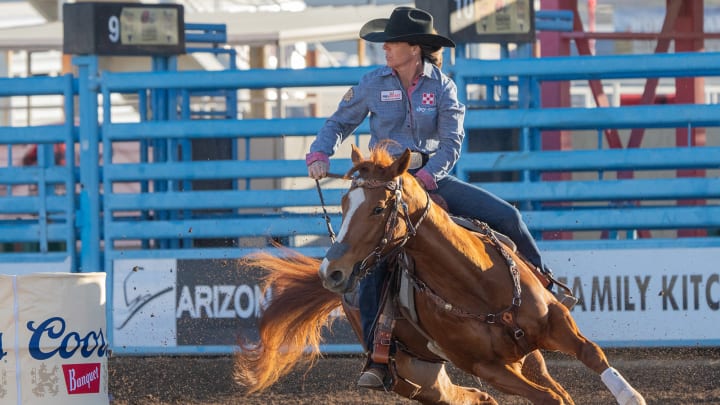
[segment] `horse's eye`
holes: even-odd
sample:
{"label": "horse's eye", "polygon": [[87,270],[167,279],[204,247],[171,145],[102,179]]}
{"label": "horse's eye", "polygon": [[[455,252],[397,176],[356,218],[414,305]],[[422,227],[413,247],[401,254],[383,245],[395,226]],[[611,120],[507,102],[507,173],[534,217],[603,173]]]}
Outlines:
{"label": "horse's eye", "polygon": [[383,206],[376,206],[373,210],[373,215],[378,215],[382,213],[384,211],[385,207]]}

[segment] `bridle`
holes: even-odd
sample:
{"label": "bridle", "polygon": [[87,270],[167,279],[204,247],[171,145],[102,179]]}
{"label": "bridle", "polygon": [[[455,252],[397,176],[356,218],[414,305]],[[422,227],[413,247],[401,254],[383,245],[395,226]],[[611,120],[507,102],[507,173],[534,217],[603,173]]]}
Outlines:
{"label": "bridle", "polygon": [[[409,214],[408,206],[403,198],[402,187],[402,176],[396,178],[386,182],[379,181],[374,179],[366,180],[359,177],[354,178],[350,189],[359,188],[366,188],[370,189],[383,187],[395,193],[392,198],[394,206],[386,220],[384,234],[375,248],[360,262],[360,266],[354,269],[353,274],[356,271],[362,275],[367,272],[369,265],[369,259],[375,258],[374,263],[379,263],[399,250],[413,237],[417,234],[417,230],[427,216],[431,202],[431,198],[427,195],[427,202],[421,216],[415,224],[413,224]],[[392,230],[397,226],[399,214],[401,210],[405,221],[406,231],[399,243],[385,255],[381,255],[389,243]]]}
{"label": "bridle", "polygon": [[[402,186],[403,182],[402,175],[388,181],[383,181],[375,179],[365,179],[358,176],[354,176],[349,191],[359,188],[373,189],[384,188],[394,193],[389,198],[393,203],[385,205],[390,211],[385,222],[384,233],[377,245],[363,260],[354,266],[347,285],[352,285],[369,274],[370,268],[400,251],[410,239],[416,235],[418,229],[429,213],[432,198],[426,193],[426,204],[420,217],[414,224],[410,217],[408,205],[403,197]],[[406,231],[398,243],[389,250],[383,254],[390,243],[392,232],[398,224],[401,210],[406,227]],[[341,256],[348,248],[344,243],[335,241],[333,231],[329,228],[332,244],[325,257],[329,259]]]}

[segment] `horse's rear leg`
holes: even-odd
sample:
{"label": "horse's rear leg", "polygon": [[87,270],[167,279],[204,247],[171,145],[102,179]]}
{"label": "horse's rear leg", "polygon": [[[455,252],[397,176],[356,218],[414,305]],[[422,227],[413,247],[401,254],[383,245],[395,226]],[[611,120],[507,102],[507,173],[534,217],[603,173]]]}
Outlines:
{"label": "horse's rear leg", "polygon": [[549,387],[562,397],[567,404],[574,405],[574,402],[567,392],[550,374],[547,369],[544,357],[542,355],[539,350],[535,350],[527,355],[523,362],[522,373],[525,377],[541,386]]}
{"label": "horse's rear leg", "polygon": [[645,405],[646,403],[642,395],[629,384],[618,371],[611,367],[602,349],[596,344],[585,337],[578,329],[568,310],[558,303],[550,306],[549,323],[551,329],[548,338],[543,345],[546,349],[557,350],[573,355],[589,368],[599,374],[602,381],[612,393],[620,405]]}
{"label": "horse's rear leg", "polygon": [[497,403],[490,395],[475,388],[455,385],[450,379],[443,364],[423,361],[413,357],[399,350],[395,357],[397,372],[401,377],[421,387],[417,392],[395,389],[398,394],[425,404],[443,404],[447,405],[456,404],[497,405]]}

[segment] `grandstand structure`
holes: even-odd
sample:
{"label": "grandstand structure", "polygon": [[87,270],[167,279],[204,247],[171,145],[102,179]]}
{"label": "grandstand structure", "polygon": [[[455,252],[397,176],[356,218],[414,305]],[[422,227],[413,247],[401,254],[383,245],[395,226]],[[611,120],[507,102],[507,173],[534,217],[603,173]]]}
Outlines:
{"label": "grandstand structure", "polygon": [[[63,55],[61,2],[12,2],[16,8],[38,6],[36,25],[0,27],[0,189],[0,271],[11,274],[37,271],[104,272],[108,273],[108,330],[115,353],[224,353],[233,350],[234,329],[252,330],[263,299],[252,271],[237,272],[232,261],[278,241],[306,255],[322,257],[330,242],[315,183],[308,179],[303,157],[314,135],[346,89],[382,60],[380,51],[357,40],[358,29],[366,20],[389,15],[398,2],[311,7],[307,1],[245,2],[238,0],[216,3],[256,10],[197,12],[202,2],[184,1],[186,53],[175,55]],[[708,265],[720,256],[720,110],[717,105],[720,53],[708,50],[720,36],[703,28],[717,13],[712,1],[643,2],[663,11],[651,25],[655,32],[615,32],[607,15],[614,9],[633,14],[623,2],[536,1],[533,38],[527,42],[461,43],[456,52],[448,52],[444,68],[455,80],[467,109],[465,149],[455,174],[496,193],[519,207],[552,266],[582,297],[577,316],[608,345],[714,345],[720,342],[720,331],[711,328],[689,337],[679,328],[651,338],[630,332],[607,336],[615,323],[636,322],[645,330],[658,327],[669,312],[696,323],[719,310],[720,276]],[[329,179],[321,183],[334,227],[340,226],[339,201],[348,184]],[[332,171],[343,172],[350,166],[348,141],[332,160]],[[358,346],[342,336],[331,339],[325,351],[358,351]],[[366,148],[368,127],[363,123],[351,141]],[[640,321],[634,303],[640,298],[649,302]],[[263,11],[267,5],[301,8],[293,11]],[[55,4],[55,14],[37,4]],[[690,257],[691,273],[680,259]],[[589,30],[596,22],[607,31]],[[663,292],[652,302],[655,287]]]}

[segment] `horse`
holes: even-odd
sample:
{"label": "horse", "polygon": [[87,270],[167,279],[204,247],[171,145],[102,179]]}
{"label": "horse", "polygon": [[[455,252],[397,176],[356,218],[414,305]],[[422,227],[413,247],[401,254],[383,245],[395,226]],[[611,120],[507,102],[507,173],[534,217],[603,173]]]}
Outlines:
{"label": "horse", "polygon": [[492,232],[475,232],[457,224],[432,198],[408,171],[411,155],[409,149],[396,159],[385,148],[375,148],[367,160],[354,144],[351,155],[353,166],[345,177],[353,176],[351,186],[342,199],[342,224],[337,238],[322,260],[306,257],[285,247],[284,255],[261,253],[245,258],[246,264],[266,270],[263,288],[271,288],[272,296],[259,321],[260,341],[253,345],[243,344],[235,359],[235,377],[248,394],[266,389],[303,361],[313,362],[320,354],[321,333],[338,307],[342,307],[359,340],[363,342],[358,311],[349,298],[359,280],[379,262],[399,256],[397,261],[413,264],[394,268],[393,274],[403,274],[410,289],[413,308],[404,307],[393,328],[394,351],[389,362],[394,384],[388,387],[400,395],[426,404],[497,404],[491,395],[476,388],[455,385],[447,375],[446,362],[506,393],[524,397],[534,404],[575,404],[569,394],[548,372],[541,350],[562,352],[573,356],[596,373],[621,405],[642,405],[646,401],[609,362],[601,348],[580,332],[568,309],[557,300],[522,257]]}

